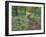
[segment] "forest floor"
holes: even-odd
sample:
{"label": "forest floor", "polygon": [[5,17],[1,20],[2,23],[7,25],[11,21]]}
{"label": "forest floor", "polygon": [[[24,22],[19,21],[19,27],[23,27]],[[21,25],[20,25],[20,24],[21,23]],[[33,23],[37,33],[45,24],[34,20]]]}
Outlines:
{"label": "forest floor", "polygon": [[37,30],[41,29],[41,23],[40,25],[37,21],[31,20],[29,20],[29,26],[28,30]]}
{"label": "forest floor", "polygon": [[36,21],[32,19],[29,19],[27,23],[26,21],[27,24],[22,23],[24,22],[20,22],[22,24],[16,24],[19,23],[19,22],[15,20],[18,18],[14,17],[13,16],[12,25],[12,29],[13,31],[20,30],[18,31],[23,30],[40,30],[41,28],[41,24],[40,24]]}

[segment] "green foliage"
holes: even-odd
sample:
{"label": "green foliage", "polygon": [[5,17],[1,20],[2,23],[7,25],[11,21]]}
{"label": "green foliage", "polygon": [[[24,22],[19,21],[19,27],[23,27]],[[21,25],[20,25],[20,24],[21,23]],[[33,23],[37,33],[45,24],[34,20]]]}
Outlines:
{"label": "green foliage", "polygon": [[[12,30],[25,30],[27,27],[28,26],[26,22],[26,16],[25,18],[26,15],[26,11],[25,13],[26,9],[22,7],[18,7],[17,8],[17,12],[16,9],[14,11],[14,7],[15,9],[16,7],[13,6],[12,15],[13,13],[12,18]],[[17,13],[18,13],[16,17],[16,11]],[[26,25],[27,25],[27,26],[26,27]]]}
{"label": "green foliage", "polygon": [[33,19],[40,23],[41,21],[41,7],[33,7],[32,10],[33,13],[32,16]]}
{"label": "green foliage", "polygon": [[[12,29],[13,31],[22,30],[26,30],[28,27],[27,19],[26,14],[28,8],[27,7],[19,6],[12,6]],[[39,7],[32,7],[32,19],[33,19],[39,22],[40,24],[41,18],[41,8]]]}

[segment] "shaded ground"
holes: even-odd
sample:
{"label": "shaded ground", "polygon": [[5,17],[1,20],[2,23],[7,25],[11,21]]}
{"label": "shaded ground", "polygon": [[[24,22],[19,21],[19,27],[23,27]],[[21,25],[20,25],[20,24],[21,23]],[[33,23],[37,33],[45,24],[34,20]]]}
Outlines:
{"label": "shaded ground", "polygon": [[40,25],[37,21],[30,19],[28,23],[30,24],[28,24],[29,26],[28,30],[37,30],[41,29],[41,23]]}

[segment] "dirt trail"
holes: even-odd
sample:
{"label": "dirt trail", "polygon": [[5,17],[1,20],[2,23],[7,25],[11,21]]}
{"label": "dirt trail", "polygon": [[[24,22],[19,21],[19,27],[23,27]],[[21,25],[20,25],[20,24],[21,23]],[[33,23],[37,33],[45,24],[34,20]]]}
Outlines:
{"label": "dirt trail", "polygon": [[29,27],[28,29],[31,30],[37,30],[41,29],[41,24],[40,24],[36,21],[32,19],[29,19],[29,25],[28,23]]}

